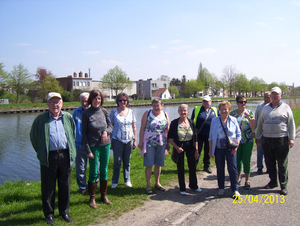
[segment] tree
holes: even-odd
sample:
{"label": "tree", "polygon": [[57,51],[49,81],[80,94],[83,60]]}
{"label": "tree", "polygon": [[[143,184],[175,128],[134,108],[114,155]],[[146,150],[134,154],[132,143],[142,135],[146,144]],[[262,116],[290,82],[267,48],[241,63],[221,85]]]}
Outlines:
{"label": "tree", "polygon": [[227,86],[228,89],[229,87],[230,96],[231,98],[232,94],[232,91],[234,91],[234,88],[235,80],[237,72],[235,66],[231,65],[229,66],[225,66],[223,70],[223,78],[226,82]]}
{"label": "tree", "polygon": [[214,82],[213,83],[211,87],[212,91],[214,95],[218,95],[218,93],[223,87],[222,83],[215,74],[211,74]]}
{"label": "tree", "polygon": [[281,87],[282,93],[287,93],[288,89],[288,87],[285,82],[281,82],[279,85],[280,89]]}
{"label": "tree", "polygon": [[173,95],[175,95],[175,98],[179,96],[179,92],[177,87],[175,86],[169,86],[169,88],[168,89],[173,99]]}
{"label": "tree", "polygon": [[278,87],[279,86],[277,82],[271,82],[273,83],[269,84],[269,90],[270,90],[274,87]]}
{"label": "tree", "polygon": [[253,92],[255,97],[256,97],[258,92],[262,91],[262,86],[261,82],[258,77],[255,77],[251,79],[249,83],[250,83],[250,88],[252,92]]}
{"label": "tree", "polygon": [[207,90],[212,86],[214,82],[213,78],[211,74],[208,70],[207,68],[203,68],[198,75],[197,79],[200,79],[203,85],[204,85],[204,89]]}
{"label": "tree", "polygon": [[193,94],[194,97],[196,97],[197,92],[203,89],[203,85],[201,81],[199,79],[195,80],[196,79],[193,79],[189,80],[189,81],[185,83],[185,87],[184,92],[185,93]]}
{"label": "tree", "polygon": [[115,95],[116,97],[120,90],[122,92],[125,88],[129,89],[132,87],[132,83],[127,76],[126,72],[117,66],[113,67],[115,68],[109,70],[107,74],[106,74],[100,79],[102,83],[102,87],[108,86],[112,91],[114,90],[115,91]]}
{"label": "tree", "polygon": [[31,76],[27,68],[24,67],[22,63],[21,63],[18,65],[14,66],[12,72],[11,70],[11,74],[8,74],[6,81],[8,87],[12,89],[16,94],[17,95],[17,99],[16,102],[19,103],[20,98],[20,94],[24,94],[24,89],[29,88],[30,88],[30,85],[32,82]]}
{"label": "tree", "polygon": [[241,73],[236,75],[235,84],[235,88],[239,93],[240,95],[243,91],[244,92],[246,93],[246,97],[247,97],[247,93],[250,89],[250,84],[245,74],[244,74]]}
{"label": "tree", "polygon": [[60,86],[59,81],[57,81],[55,77],[51,75],[47,75],[42,81],[37,89],[39,94],[43,97],[44,100],[48,99],[47,98],[47,94],[50,92],[56,92],[62,94],[64,91],[62,87]]}
{"label": "tree", "polygon": [[172,80],[170,82],[170,86],[181,86],[181,82],[180,79],[176,78],[172,78]]}
{"label": "tree", "polygon": [[170,81],[170,77],[167,75],[161,75],[159,79],[157,80],[166,81]]}
{"label": "tree", "polygon": [[6,87],[6,82],[8,74],[4,69],[3,71],[4,66],[2,62],[0,64],[0,87]]}

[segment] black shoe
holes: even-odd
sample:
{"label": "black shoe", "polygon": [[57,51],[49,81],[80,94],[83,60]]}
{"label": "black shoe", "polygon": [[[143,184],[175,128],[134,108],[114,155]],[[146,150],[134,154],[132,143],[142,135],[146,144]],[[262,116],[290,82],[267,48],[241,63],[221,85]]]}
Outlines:
{"label": "black shoe", "polygon": [[212,173],[212,170],[208,167],[209,168],[204,168],[204,172],[205,171],[210,174]]}
{"label": "black shoe", "polygon": [[244,190],[245,189],[246,190],[250,190],[250,182],[245,182]]}
{"label": "black shoe", "polygon": [[258,169],[257,172],[259,175],[263,174],[263,170],[262,169]]}
{"label": "black shoe", "polygon": [[56,224],[55,223],[51,215],[50,217],[46,217],[46,223],[52,225]]}
{"label": "black shoe", "polygon": [[61,214],[62,218],[67,222],[72,222],[72,218],[67,214]]}
{"label": "black shoe", "polygon": [[263,188],[266,189],[272,189],[279,186],[278,185],[278,184],[269,183]]}
{"label": "black shoe", "polygon": [[280,191],[280,195],[284,195],[284,196],[288,194],[288,193],[287,189],[283,189]]}
{"label": "black shoe", "polygon": [[241,180],[237,182],[237,185],[241,185]]}

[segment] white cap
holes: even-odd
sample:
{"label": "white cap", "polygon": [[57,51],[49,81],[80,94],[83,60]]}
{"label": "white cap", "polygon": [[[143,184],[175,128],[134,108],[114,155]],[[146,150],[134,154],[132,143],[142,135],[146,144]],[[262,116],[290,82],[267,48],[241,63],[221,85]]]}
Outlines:
{"label": "white cap", "polygon": [[271,90],[271,92],[276,92],[278,94],[282,94],[282,90],[278,87],[273,87]]}
{"label": "white cap", "polygon": [[203,98],[204,101],[211,101],[211,99],[209,95],[205,95]]}
{"label": "white cap", "polygon": [[58,98],[62,99],[61,95],[59,93],[53,92],[49,92],[51,93],[48,93],[47,101],[48,101],[52,98],[54,97],[58,97]]}

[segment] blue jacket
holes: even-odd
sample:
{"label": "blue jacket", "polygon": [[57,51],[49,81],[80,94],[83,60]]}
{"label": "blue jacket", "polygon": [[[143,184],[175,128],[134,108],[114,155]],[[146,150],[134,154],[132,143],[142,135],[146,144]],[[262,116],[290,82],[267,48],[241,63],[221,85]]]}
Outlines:
{"label": "blue jacket", "polygon": [[77,147],[80,147],[82,143],[82,117],[83,109],[81,105],[80,107],[76,108],[73,112],[73,117],[76,127],[76,134],[75,143]]}
{"label": "blue jacket", "polygon": [[[210,129],[209,138],[209,139],[207,140],[212,141],[212,155],[214,156],[217,140],[218,136],[218,132],[221,127],[222,130],[222,124],[221,126],[220,117],[222,116],[220,116],[212,119],[212,121]],[[238,122],[237,121],[235,117],[231,116],[229,116],[229,118],[227,122],[227,129],[228,127],[227,135],[231,137],[235,137],[237,140],[241,140],[241,133]]]}

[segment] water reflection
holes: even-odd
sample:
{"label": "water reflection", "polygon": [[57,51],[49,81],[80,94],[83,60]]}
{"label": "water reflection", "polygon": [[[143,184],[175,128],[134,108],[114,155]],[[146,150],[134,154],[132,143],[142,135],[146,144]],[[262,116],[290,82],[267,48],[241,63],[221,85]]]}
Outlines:
{"label": "water reflection", "polygon": [[[3,184],[6,179],[14,180],[18,178],[27,181],[40,181],[40,168],[39,163],[36,157],[36,154],[31,145],[29,138],[30,129],[33,121],[38,114],[2,115],[0,117],[0,184]],[[138,108],[132,108],[136,116],[137,120],[136,124],[138,133],[139,134],[140,123],[143,113],[151,107],[140,107]],[[171,121],[179,116],[177,110],[179,106],[173,105],[165,106],[163,110],[167,112]],[[247,108],[255,112],[256,107],[262,101],[249,101],[247,104]],[[189,118],[191,115],[193,110],[196,105],[189,105],[190,112],[189,113]],[[233,109],[237,108],[236,104],[232,102]],[[219,103],[214,103],[211,105],[217,107]],[[108,109],[109,113],[112,109]]]}

